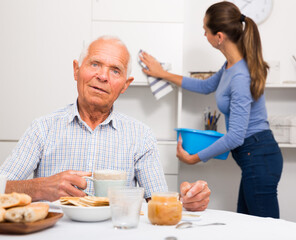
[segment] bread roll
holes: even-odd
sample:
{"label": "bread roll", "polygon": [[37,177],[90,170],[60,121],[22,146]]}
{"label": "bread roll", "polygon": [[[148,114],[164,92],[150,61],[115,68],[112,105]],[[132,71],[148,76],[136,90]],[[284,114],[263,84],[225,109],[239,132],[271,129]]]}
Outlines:
{"label": "bread roll", "polygon": [[33,222],[44,219],[47,216],[49,208],[49,205],[45,203],[33,203],[23,207],[18,207],[12,208],[7,210],[5,214],[5,220],[12,222]]}
{"label": "bread roll", "polygon": [[5,209],[1,207],[0,208],[0,222],[3,222],[4,221]]}
{"label": "bread roll", "polygon": [[32,199],[29,195],[22,193],[16,193],[14,192],[10,194],[0,194],[0,207],[7,208],[18,206],[23,206],[31,203]]}

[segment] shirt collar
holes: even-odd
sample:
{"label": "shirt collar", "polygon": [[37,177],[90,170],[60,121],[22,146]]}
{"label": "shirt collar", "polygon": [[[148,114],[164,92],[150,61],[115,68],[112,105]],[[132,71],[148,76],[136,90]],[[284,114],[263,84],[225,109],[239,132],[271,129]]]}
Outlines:
{"label": "shirt collar", "polygon": [[[81,118],[78,109],[78,99],[72,106],[72,111],[70,111],[69,118],[68,120],[70,124],[72,122],[76,119],[77,119],[77,121],[82,123],[85,124],[86,124]],[[99,125],[109,125],[115,129],[117,129],[116,116],[116,115],[113,110],[113,108],[112,106],[109,116]]]}

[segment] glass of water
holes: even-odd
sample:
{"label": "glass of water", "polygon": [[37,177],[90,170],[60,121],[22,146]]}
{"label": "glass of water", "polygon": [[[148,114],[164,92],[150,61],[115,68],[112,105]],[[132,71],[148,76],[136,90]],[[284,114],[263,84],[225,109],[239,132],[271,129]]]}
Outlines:
{"label": "glass of water", "polygon": [[124,229],[135,228],[138,226],[140,215],[141,208],[143,200],[144,193],[144,189],[139,187],[111,187],[108,191],[108,195],[110,203],[112,220],[114,228]]}

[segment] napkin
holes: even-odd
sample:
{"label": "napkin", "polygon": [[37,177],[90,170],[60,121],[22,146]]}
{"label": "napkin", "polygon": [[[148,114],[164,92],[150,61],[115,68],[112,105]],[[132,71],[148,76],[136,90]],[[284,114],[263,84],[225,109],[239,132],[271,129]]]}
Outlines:
{"label": "napkin", "polygon": [[[156,99],[157,100],[158,100],[166,95],[172,91],[173,91],[173,88],[171,84],[163,79],[159,78],[156,78],[151,76],[147,76],[147,80],[153,95]],[[169,63],[159,63],[162,65],[163,69],[167,71],[171,69],[171,64]],[[138,58],[138,61],[142,68],[148,69],[148,67],[142,62],[140,58]],[[142,53],[142,50],[140,50],[138,54],[140,57]]]}

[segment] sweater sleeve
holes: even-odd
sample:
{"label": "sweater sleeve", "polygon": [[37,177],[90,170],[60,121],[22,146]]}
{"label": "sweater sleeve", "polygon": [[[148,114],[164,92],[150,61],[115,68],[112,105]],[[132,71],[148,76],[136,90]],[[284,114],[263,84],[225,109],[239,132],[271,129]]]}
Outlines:
{"label": "sweater sleeve", "polygon": [[205,162],[214,157],[225,152],[233,149],[243,144],[246,133],[248,126],[252,101],[253,101],[250,90],[250,79],[246,76],[242,74],[237,74],[231,79],[230,90],[230,104],[229,127],[228,132],[222,137],[214,143],[207,148],[197,153],[202,161]]}
{"label": "sweater sleeve", "polygon": [[207,79],[203,80],[195,78],[185,77],[183,77],[182,82],[182,88],[183,88],[190,91],[199,93],[204,94],[208,94],[213,92],[216,91],[217,88],[219,84],[224,66],[219,70],[219,71],[212,76]]}

